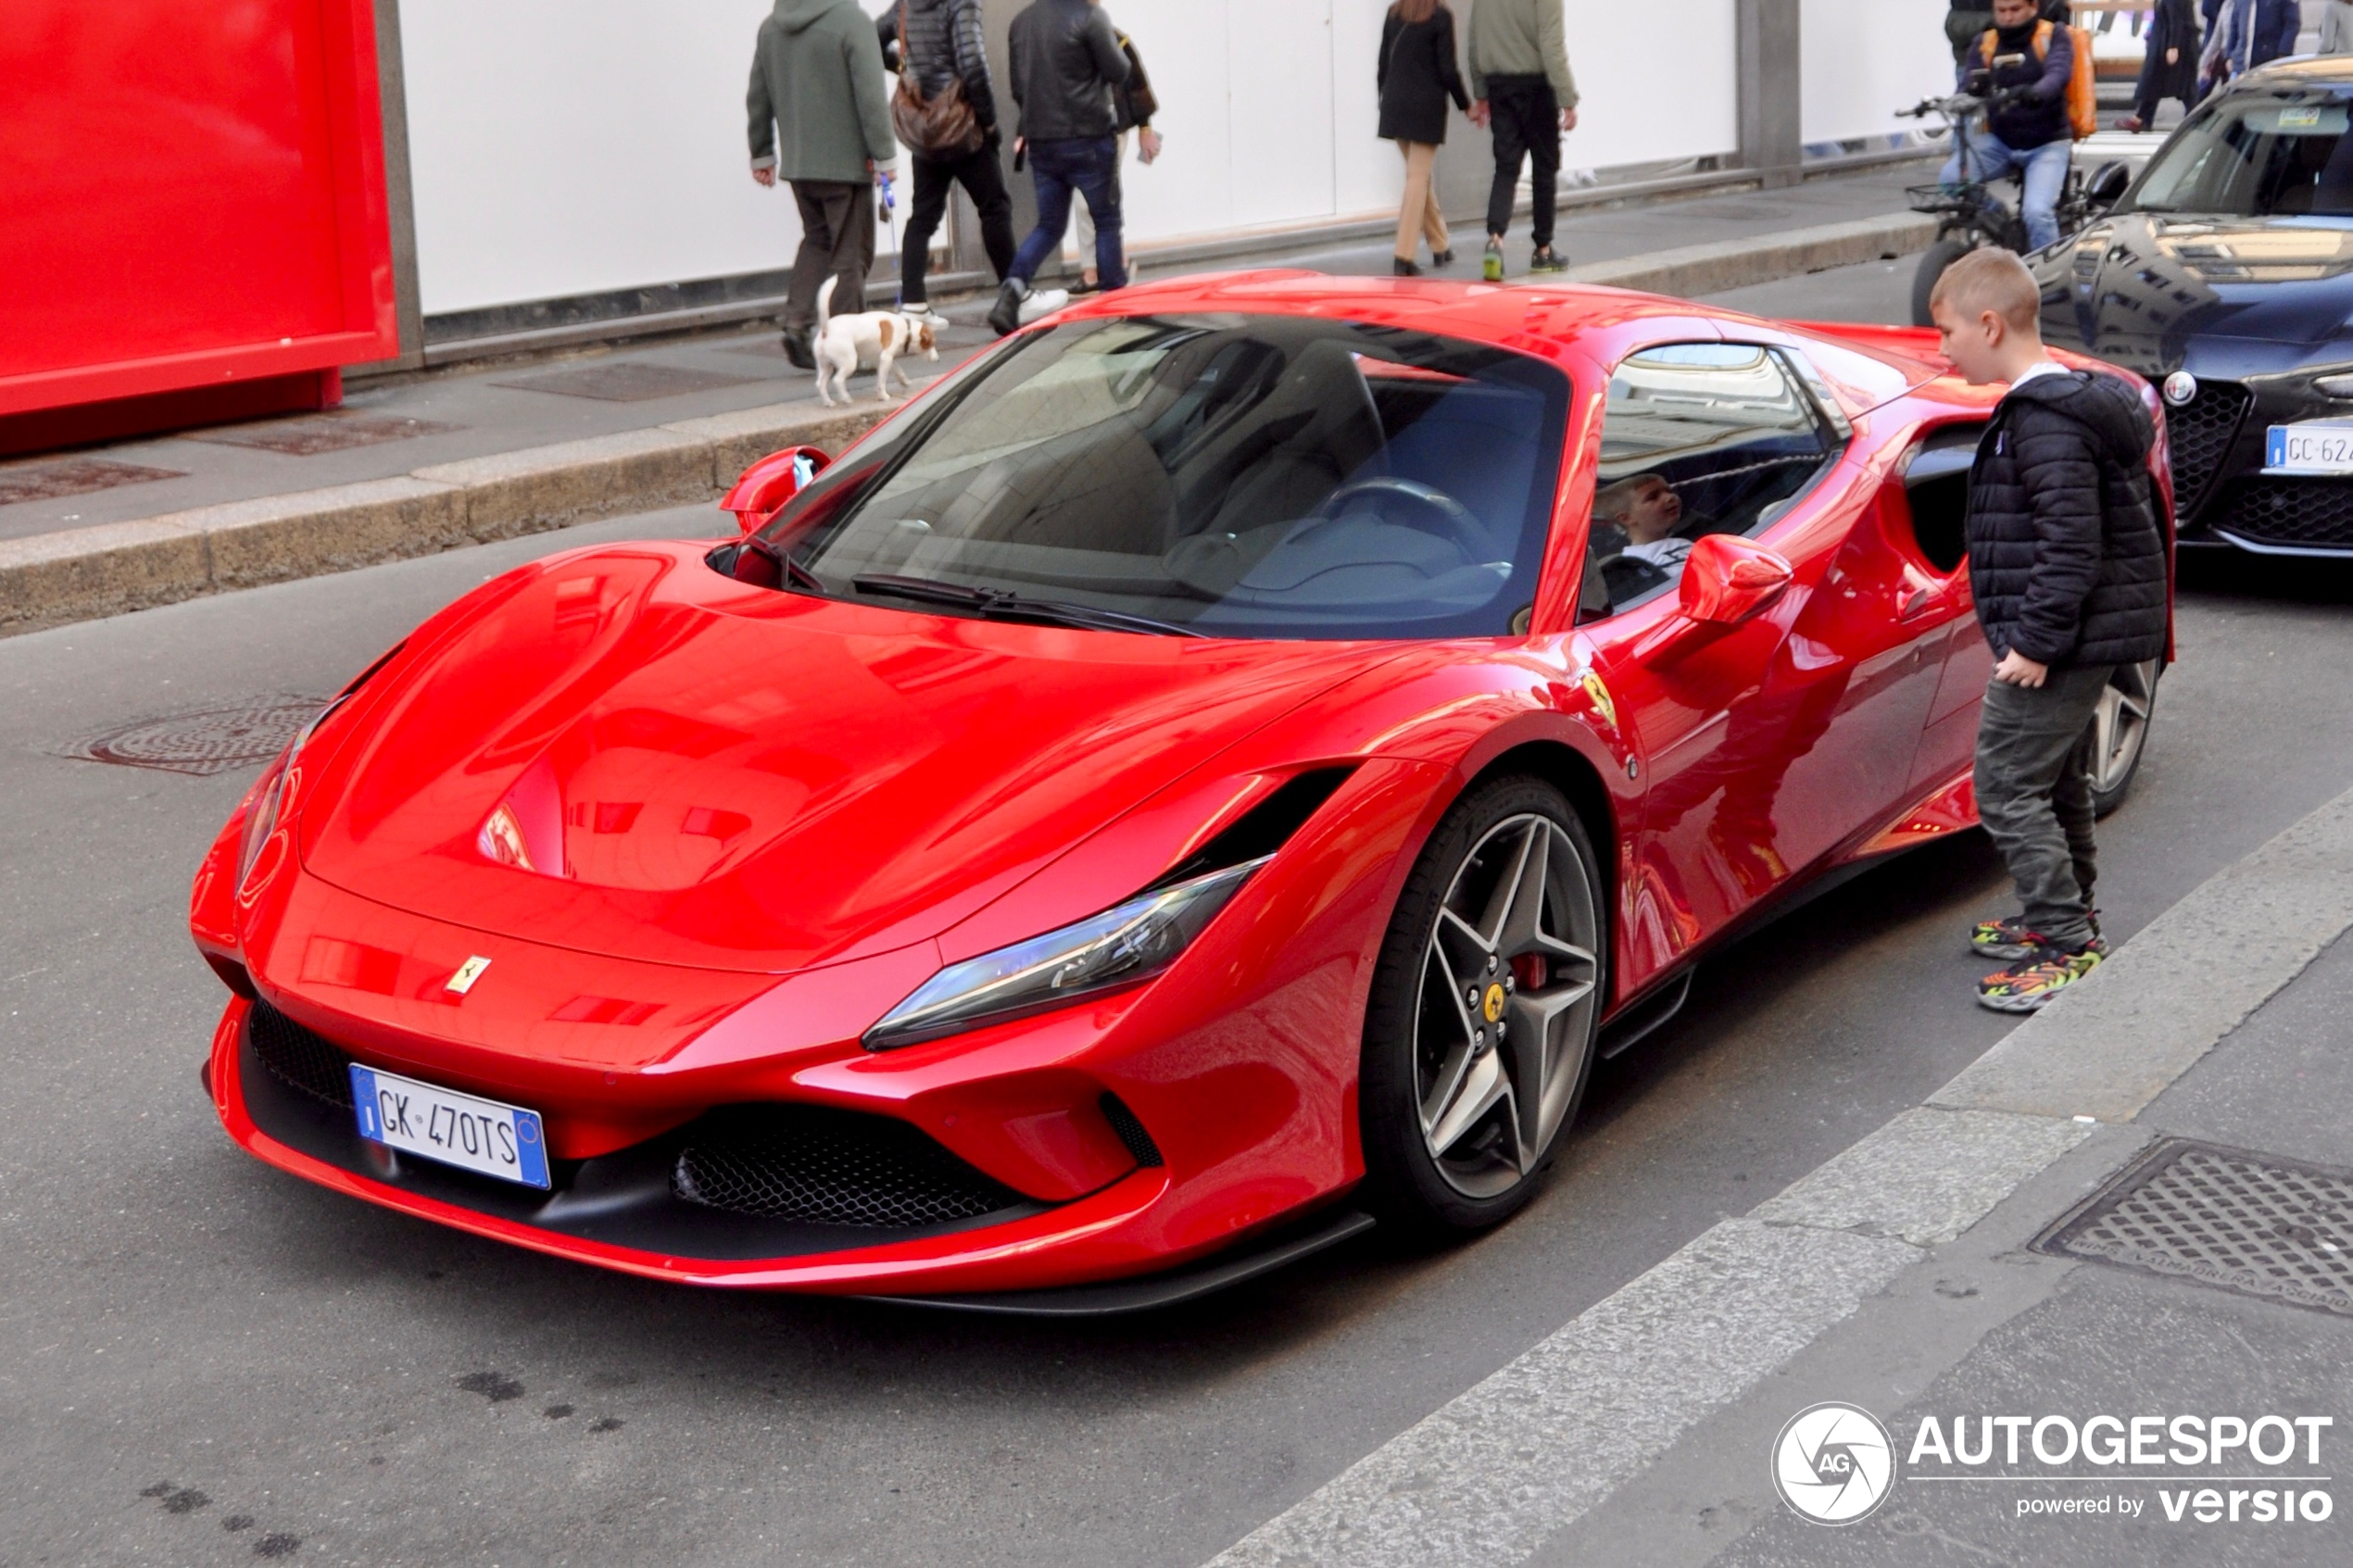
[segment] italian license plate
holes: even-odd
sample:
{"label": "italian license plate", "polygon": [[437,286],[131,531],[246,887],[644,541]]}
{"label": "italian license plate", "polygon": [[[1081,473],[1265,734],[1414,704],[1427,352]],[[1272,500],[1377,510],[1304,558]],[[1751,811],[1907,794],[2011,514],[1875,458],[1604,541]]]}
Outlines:
{"label": "italian license plate", "polygon": [[2269,427],[2266,467],[2274,470],[2292,470],[2316,473],[2353,474],[2353,421],[2313,421]]}
{"label": "italian license plate", "polygon": [[550,1186],[542,1121],[535,1111],[467,1095],[356,1064],[349,1068],[359,1130],[362,1136],[401,1151],[522,1185],[545,1189]]}

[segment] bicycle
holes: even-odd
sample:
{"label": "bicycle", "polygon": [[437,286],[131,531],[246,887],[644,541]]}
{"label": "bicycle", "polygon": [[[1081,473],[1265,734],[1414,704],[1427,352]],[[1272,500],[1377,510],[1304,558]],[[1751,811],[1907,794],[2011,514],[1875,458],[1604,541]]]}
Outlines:
{"label": "bicycle", "polygon": [[[1994,99],[1966,93],[1923,100],[1911,109],[1896,111],[1900,118],[1941,117],[1959,153],[1963,180],[1908,187],[1912,209],[1940,219],[1937,235],[1916,270],[1912,300],[1913,324],[1923,327],[1934,325],[1928,303],[1938,278],[1960,256],[1991,244],[2024,256],[2031,249],[2021,210],[2001,198],[1985,181],[1970,177],[1976,161],[1970,155],[1969,126]],[[2074,235],[2114,205],[2130,184],[2130,170],[2122,162],[2109,161],[2087,177],[2071,167],[2054,212],[2062,239]],[[2023,173],[2014,170],[2008,181],[2023,189]]]}

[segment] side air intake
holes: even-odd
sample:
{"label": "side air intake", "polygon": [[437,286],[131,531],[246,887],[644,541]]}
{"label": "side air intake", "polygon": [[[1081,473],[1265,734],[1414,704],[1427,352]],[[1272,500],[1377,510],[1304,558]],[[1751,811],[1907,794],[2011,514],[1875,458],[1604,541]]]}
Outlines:
{"label": "side air intake", "polygon": [[1338,791],[1356,769],[1349,765],[1313,769],[1290,778],[1222,830],[1161,879],[1161,884],[1172,884],[1272,855]]}

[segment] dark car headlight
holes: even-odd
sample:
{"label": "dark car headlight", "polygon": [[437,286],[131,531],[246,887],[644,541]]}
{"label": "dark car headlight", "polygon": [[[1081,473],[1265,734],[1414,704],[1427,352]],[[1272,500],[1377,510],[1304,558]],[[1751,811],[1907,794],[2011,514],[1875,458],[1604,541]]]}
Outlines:
{"label": "dark car headlight", "polygon": [[1145,980],[1172,964],[1265,859],[1260,859],[1145,892],[1095,916],[940,970],[864,1034],[862,1044],[871,1050],[889,1049],[956,1034],[982,1025],[1060,1007]]}

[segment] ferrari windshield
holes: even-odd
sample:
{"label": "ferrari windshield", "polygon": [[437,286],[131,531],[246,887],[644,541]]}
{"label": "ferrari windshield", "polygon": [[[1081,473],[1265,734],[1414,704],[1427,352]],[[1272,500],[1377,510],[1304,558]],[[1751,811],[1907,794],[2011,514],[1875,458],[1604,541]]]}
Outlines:
{"label": "ferrari windshield", "polygon": [[2241,217],[2353,216],[2353,136],[2348,136],[2348,105],[2345,99],[2301,91],[2284,94],[2246,94],[2223,99],[2202,109],[2155,158],[2123,208],[2165,213]]}
{"label": "ferrari windshield", "polygon": [[1367,638],[1504,635],[1527,627],[1559,471],[1569,383],[1557,370],[1519,354],[1395,328],[1279,315],[1137,316],[1073,322],[1017,340],[906,419],[905,449],[839,482],[861,486],[837,503],[791,508],[765,533],[826,592],[955,614],[1031,614],[1114,630],[1173,630],[1220,637]]}

